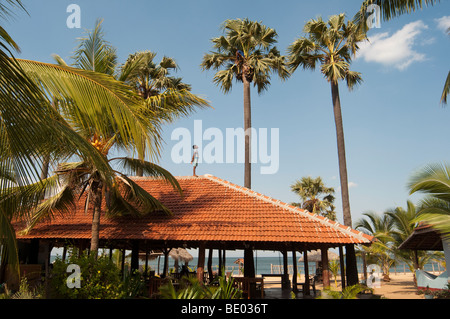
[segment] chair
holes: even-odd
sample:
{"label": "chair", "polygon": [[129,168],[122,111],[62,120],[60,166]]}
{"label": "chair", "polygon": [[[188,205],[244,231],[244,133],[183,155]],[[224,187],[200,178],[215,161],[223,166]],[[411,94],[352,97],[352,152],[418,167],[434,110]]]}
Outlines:
{"label": "chair", "polygon": [[148,286],[149,297],[155,299],[157,294],[159,293],[159,287],[166,282],[166,280],[161,278],[153,277],[149,279]]}
{"label": "chair", "polygon": [[257,289],[258,287],[259,289],[261,294],[261,298],[265,297],[264,296],[264,282],[263,278],[259,278],[239,277],[233,277],[234,281],[236,287],[242,290],[243,296],[247,296],[247,299],[252,299],[254,296],[251,295],[251,284],[255,284]]}
{"label": "chair", "polygon": [[[316,279],[317,275],[315,276],[309,276],[309,285],[312,289],[315,297],[316,293]],[[299,291],[304,292],[305,290],[306,282],[302,282],[304,283],[297,283],[297,286],[301,286],[301,290]]]}

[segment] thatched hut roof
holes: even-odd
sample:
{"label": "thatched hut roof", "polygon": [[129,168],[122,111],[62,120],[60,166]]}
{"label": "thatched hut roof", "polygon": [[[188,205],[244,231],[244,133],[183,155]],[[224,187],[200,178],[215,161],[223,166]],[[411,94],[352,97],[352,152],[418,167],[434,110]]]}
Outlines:
{"label": "thatched hut roof", "polygon": [[[319,262],[322,260],[321,257],[321,250],[314,250],[309,252],[308,253],[308,262]],[[339,255],[335,253],[328,250],[328,260],[337,260],[339,259]],[[304,256],[303,256],[299,258],[299,261],[302,262],[304,261]]]}

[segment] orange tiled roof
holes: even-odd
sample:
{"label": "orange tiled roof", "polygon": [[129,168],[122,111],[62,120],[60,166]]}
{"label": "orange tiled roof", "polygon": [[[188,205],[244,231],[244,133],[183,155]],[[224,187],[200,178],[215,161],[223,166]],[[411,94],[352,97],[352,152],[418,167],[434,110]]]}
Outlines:
{"label": "orange tiled roof", "polygon": [[[142,239],[161,241],[194,242],[204,241],[227,242],[280,243],[308,243],[310,247],[321,244],[328,244],[333,247],[345,244],[370,244],[372,237],[335,222],[229,182],[210,175],[204,175],[197,177],[176,177],[184,192],[183,198],[168,184],[158,179],[146,177],[132,177],[139,185],[159,200],[173,212],[173,217],[158,213],[139,218],[123,217],[111,219],[101,218],[100,240]],[[51,221],[39,223],[28,235],[18,235],[18,238],[49,238],[90,239],[92,218],[91,214],[85,214],[81,203],[70,216],[58,217]]]}

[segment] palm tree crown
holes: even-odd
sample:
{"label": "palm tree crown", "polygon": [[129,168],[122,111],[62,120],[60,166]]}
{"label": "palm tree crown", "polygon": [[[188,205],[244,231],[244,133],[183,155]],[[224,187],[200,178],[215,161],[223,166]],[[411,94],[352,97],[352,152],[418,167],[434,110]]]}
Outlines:
{"label": "palm tree crown", "polygon": [[222,88],[225,93],[231,91],[233,79],[242,82],[247,81],[257,87],[258,93],[268,89],[271,73],[276,72],[283,79],[287,79],[290,75],[288,70],[285,65],[285,59],[274,45],[276,42],[277,34],[275,30],[259,23],[248,19],[236,19],[234,20],[226,20],[223,25],[223,29],[227,35],[211,39],[212,40],[215,51],[209,54],[205,54],[201,65],[204,70],[212,69],[219,70],[214,77],[214,82]]}
{"label": "palm tree crown", "polygon": [[321,178],[322,177],[312,178],[308,176],[296,181],[291,187],[291,190],[298,195],[299,195],[303,202],[301,203],[292,203],[292,205],[300,207],[314,213],[322,215],[332,220],[336,220],[335,210],[334,212],[335,206],[333,205],[334,199],[334,188],[326,187]]}
{"label": "palm tree crown", "polygon": [[352,89],[355,84],[361,83],[362,79],[359,72],[350,71],[349,67],[352,57],[358,49],[358,43],[366,39],[366,34],[358,29],[357,25],[350,21],[345,24],[345,14],[331,16],[328,22],[323,21],[321,17],[308,21],[304,28],[304,32],[309,36],[299,38],[290,45],[288,49],[289,57],[289,65],[294,72],[300,65],[305,69],[315,70],[317,63],[320,63],[322,73],[328,81],[336,83],[340,80],[346,80],[349,88]]}

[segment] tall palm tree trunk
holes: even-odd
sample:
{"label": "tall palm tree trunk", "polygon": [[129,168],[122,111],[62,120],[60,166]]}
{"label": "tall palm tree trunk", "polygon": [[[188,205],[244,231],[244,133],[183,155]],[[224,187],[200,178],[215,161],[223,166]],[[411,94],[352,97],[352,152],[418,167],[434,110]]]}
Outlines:
{"label": "tall palm tree trunk", "polygon": [[243,76],[244,98],[244,119],[245,141],[245,162],[244,183],[244,187],[251,188],[251,107],[250,86],[250,82],[246,78],[245,73]]}
{"label": "tall palm tree trunk", "polygon": [[[251,108],[250,87],[250,83],[246,77],[246,72],[244,71],[242,76],[243,80],[244,94],[244,119],[245,141],[245,162],[244,183],[244,187],[251,188]],[[255,269],[254,265],[253,252],[252,248],[246,248],[244,251],[244,276],[246,277],[255,278]],[[256,288],[255,284],[250,284],[250,296],[255,296]]]}
{"label": "tall palm tree trunk", "polygon": [[[352,222],[350,208],[348,186],[348,182],[346,162],[344,136],[339,91],[338,83],[331,80],[331,88],[333,107],[336,128],[337,144],[341,191],[343,210],[343,215],[344,225],[352,227]],[[358,277],[354,245],[346,245],[346,266],[347,284],[350,286],[358,283]]]}
{"label": "tall palm tree trunk", "polygon": [[100,220],[101,213],[102,197],[102,188],[99,181],[99,183],[95,190],[94,188],[92,195],[93,197],[93,212],[91,240],[90,253],[92,253],[97,260],[99,246],[99,242]]}

